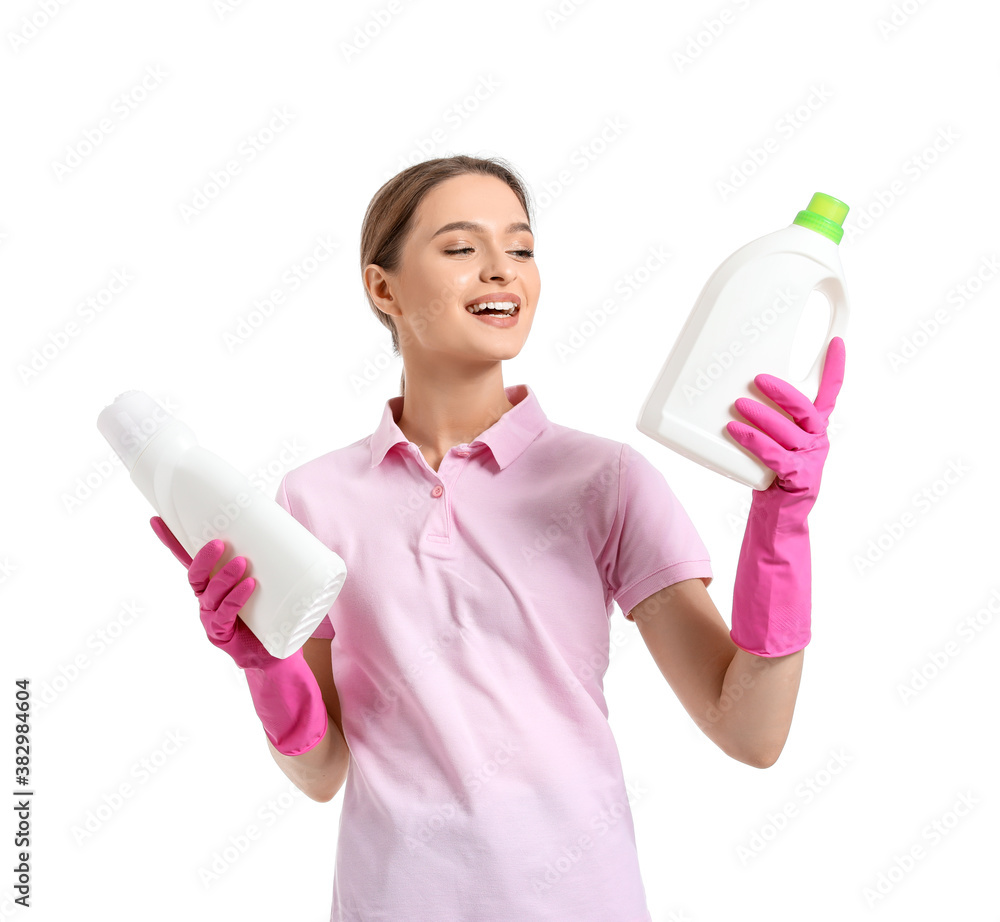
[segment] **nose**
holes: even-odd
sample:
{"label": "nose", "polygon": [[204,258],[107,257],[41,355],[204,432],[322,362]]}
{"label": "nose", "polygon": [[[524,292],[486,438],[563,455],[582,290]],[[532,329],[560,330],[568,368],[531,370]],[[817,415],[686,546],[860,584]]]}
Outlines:
{"label": "nose", "polygon": [[501,263],[496,265],[488,264],[484,265],[481,275],[485,280],[500,280],[505,279],[509,280],[515,276],[515,271],[513,266],[505,266]]}

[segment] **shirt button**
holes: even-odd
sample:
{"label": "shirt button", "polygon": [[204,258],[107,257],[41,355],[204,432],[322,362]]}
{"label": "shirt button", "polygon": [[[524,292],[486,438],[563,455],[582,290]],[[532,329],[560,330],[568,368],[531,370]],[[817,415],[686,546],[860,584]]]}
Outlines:
{"label": "shirt button", "polygon": [[431,492],[431,495],[436,498],[442,495],[444,491],[442,485],[435,485]]}

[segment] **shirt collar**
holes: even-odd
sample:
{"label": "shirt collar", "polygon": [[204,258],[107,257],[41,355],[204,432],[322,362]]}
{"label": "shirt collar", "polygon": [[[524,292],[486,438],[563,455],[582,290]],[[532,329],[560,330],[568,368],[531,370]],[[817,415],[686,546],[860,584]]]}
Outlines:
{"label": "shirt collar", "polygon": [[[504,388],[507,399],[514,405],[489,428],[476,437],[470,444],[484,443],[488,446],[501,470],[505,468],[516,459],[547,425],[548,420],[534,393],[527,384],[514,384]],[[402,410],[404,397],[396,396],[387,400],[380,423],[371,438],[372,468],[381,463],[391,448],[400,443],[411,444],[396,423]]]}

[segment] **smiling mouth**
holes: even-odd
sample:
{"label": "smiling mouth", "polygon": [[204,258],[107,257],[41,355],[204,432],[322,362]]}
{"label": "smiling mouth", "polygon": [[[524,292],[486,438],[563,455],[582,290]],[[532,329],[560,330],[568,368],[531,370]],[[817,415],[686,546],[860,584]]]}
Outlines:
{"label": "smiling mouth", "polygon": [[488,316],[515,316],[519,311],[519,306],[513,302],[485,302],[466,306],[466,310],[470,313]]}

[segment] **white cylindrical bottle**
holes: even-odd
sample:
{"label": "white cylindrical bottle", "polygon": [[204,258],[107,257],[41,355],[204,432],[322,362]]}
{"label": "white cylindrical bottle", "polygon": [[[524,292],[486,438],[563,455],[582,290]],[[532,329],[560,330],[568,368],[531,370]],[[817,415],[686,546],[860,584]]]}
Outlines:
{"label": "white cylindrical bottle", "polygon": [[270,497],[259,490],[246,476],[200,445],[191,430],[143,392],[132,390],[121,394],[99,414],[97,426],[131,474],[131,478],[191,557],[215,537],[225,541],[231,556],[245,556],[248,564],[244,577],[252,576],[257,583],[250,598],[238,614],[272,656],[285,659],[300,648],[329,610],[344,584],[347,571],[343,560]]}
{"label": "white cylindrical bottle", "polygon": [[[832,197],[818,192],[791,225],[746,244],[724,261],[709,278],[644,404],[637,421],[638,430],[704,467],[759,490],[768,488],[776,474],[732,437],[725,426],[731,420],[749,424],[733,405],[739,397],[750,397],[773,409],[775,405],[752,382],[757,374],[766,373],[787,381],[812,400],[816,397],[829,341],[845,332],[848,316],[848,298],[838,247],[848,206]],[[804,379],[796,381],[788,377],[793,346],[808,296],[816,289],[830,301],[830,319],[821,350]]]}

